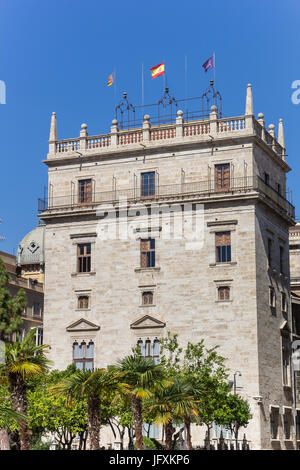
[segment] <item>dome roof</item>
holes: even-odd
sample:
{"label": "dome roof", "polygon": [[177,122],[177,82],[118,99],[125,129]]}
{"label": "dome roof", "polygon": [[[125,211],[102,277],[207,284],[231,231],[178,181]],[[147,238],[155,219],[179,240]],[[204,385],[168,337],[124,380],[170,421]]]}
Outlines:
{"label": "dome roof", "polygon": [[17,260],[19,266],[31,264],[44,264],[44,241],[45,225],[41,224],[26,235],[20,243],[18,247]]}

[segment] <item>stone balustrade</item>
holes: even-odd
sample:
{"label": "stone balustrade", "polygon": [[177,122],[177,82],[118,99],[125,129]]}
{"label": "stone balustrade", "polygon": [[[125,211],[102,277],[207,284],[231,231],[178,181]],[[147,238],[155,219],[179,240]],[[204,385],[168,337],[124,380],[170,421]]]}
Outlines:
{"label": "stone balustrade", "polygon": [[269,125],[269,131],[266,130],[261,112],[257,121],[253,115],[249,115],[219,119],[217,116],[217,110],[215,106],[212,106],[209,119],[197,120],[185,122],[183,118],[183,113],[180,109],[177,113],[176,122],[157,126],[151,126],[150,115],[145,115],[142,127],[134,129],[124,130],[119,130],[117,121],[113,120],[110,133],[96,136],[88,136],[86,124],[83,124],[80,132],[80,137],[74,139],[54,140],[49,140],[49,153],[48,158],[52,158],[52,155],[58,156],[63,153],[69,153],[83,150],[86,152],[97,150],[110,148],[112,151],[114,147],[138,146],[142,143],[152,143],[154,146],[156,142],[169,141],[179,142],[180,141],[195,140],[207,136],[215,138],[225,138],[226,135],[256,135],[268,145],[281,159],[285,160],[285,149],[277,142],[273,124]]}

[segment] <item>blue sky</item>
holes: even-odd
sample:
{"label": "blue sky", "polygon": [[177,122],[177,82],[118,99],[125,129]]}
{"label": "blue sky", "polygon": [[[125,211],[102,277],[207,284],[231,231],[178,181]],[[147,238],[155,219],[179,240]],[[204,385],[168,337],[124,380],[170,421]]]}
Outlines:
{"label": "blue sky", "polygon": [[23,236],[37,224],[37,198],[43,196],[43,189],[47,182],[47,168],[42,162],[47,153],[51,111],[57,112],[59,138],[78,137],[81,123],[87,122],[89,135],[106,133],[114,116],[114,90],[106,86],[108,75],[116,66],[118,99],[125,89],[134,104],[141,104],[141,63],[145,68],[145,102],[155,103],[161,96],[163,80],[162,76],[152,81],[148,69],[165,59],[170,89],[177,98],[185,97],[184,67],[185,55],[188,61],[188,96],[199,96],[208,85],[210,75],[204,73],[201,65],[215,50],[216,56],[216,84],[223,97],[223,111],[227,116],[244,114],[246,84],[252,82],[255,114],[264,112],[266,124],[274,123],[277,129],[279,117],[284,119],[288,163],[293,169],[288,178],[288,185],[292,190],[296,213],[300,218],[300,193],[299,182],[300,159],[298,152],[300,105],[291,104],[292,82],[300,78],[299,56],[300,46],[299,26],[300,0],[254,0],[247,2],[232,0],[208,2],[201,0],[166,0],[146,2],[132,0],[107,2],[96,0],[0,0],[0,79],[6,82],[6,105],[0,104],[0,157],[1,161],[0,208],[0,235],[5,236],[5,241],[0,242],[0,250],[14,252]]}

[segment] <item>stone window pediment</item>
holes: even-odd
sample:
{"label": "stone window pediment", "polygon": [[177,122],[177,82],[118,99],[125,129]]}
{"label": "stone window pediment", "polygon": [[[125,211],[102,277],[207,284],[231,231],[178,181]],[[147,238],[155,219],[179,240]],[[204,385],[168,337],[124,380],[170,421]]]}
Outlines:
{"label": "stone window pediment", "polygon": [[93,323],[83,318],[73,323],[66,328],[66,330],[69,332],[84,331],[98,331],[100,328],[100,326]]}
{"label": "stone window pediment", "polygon": [[130,327],[132,329],[138,329],[157,328],[164,328],[167,324],[149,315],[145,315],[136,321],[131,324]]}

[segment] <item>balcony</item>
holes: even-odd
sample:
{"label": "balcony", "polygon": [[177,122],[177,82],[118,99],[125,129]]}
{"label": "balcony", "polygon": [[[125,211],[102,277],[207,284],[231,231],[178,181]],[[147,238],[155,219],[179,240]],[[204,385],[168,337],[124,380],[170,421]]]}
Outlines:
{"label": "balcony", "polygon": [[117,189],[113,191],[97,192],[89,192],[83,202],[81,197],[76,193],[61,196],[57,196],[38,200],[38,210],[42,218],[59,213],[78,212],[83,212],[93,210],[99,206],[124,204],[145,203],[143,204],[180,201],[207,202],[221,199],[251,197],[258,197],[263,201],[279,211],[282,215],[290,220],[294,220],[295,216],[295,210],[293,205],[259,177],[249,177],[231,178],[229,184],[225,187],[219,187],[214,180],[207,180],[177,184],[169,185],[160,185],[155,187],[154,194],[148,195],[143,194],[140,187],[125,189]]}

